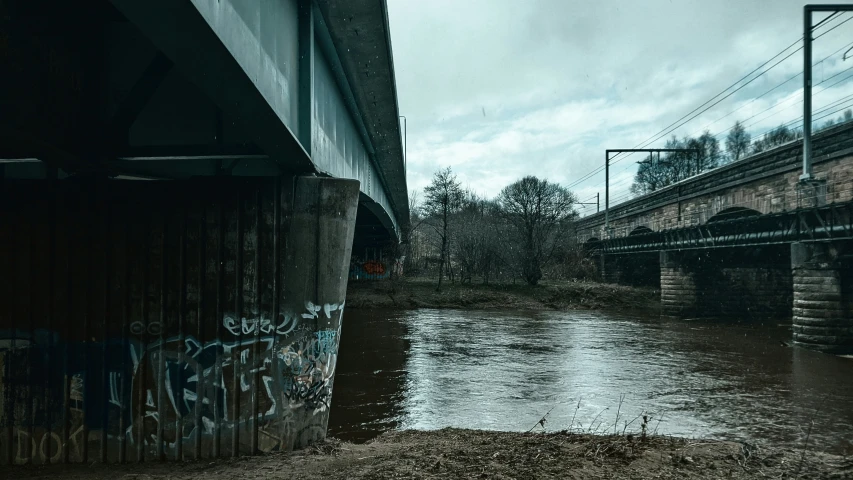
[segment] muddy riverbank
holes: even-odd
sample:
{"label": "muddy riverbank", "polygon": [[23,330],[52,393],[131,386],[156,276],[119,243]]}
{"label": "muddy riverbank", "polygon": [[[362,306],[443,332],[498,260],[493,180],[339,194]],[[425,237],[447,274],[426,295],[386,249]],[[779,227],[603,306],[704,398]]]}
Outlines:
{"label": "muddy riverbank", "polygon": [[561,433],[514,433],[451,429],[435,431],[413,431],[391,432],[365,444],[344,443],[333,440],[298,452],[187,463],[112,465],[59,465],[40,467],[23,466],[6,470],[7,478],[46,479],[60,476],[67,479],[98,480],[111,478],[144,479],[267,479],[290,478],[318,479],[455,478],[495,478],[637,479],[764,478],[787,479],[797,478],[844,479],[853,477],[853,459],[813,452],[807,449],[759,448],[748,444],[654,437],[644,440],[635,435],[602,436]]}
{"label": "muddy riverbank", "polygon": [[518,284],[444,284],[441,292],[437,292],[435,280],[417,279],[407,279],[399,281],[350,281],[347,290],[347,308],[412,309],[417,308],[488,309],[551,310],[582,309],[622,309],[629,308],[636,311],[655,312],[659,307],[659,291],[652,288],[634,287],[592,282],[571,282],[549,283],[533,286]]}

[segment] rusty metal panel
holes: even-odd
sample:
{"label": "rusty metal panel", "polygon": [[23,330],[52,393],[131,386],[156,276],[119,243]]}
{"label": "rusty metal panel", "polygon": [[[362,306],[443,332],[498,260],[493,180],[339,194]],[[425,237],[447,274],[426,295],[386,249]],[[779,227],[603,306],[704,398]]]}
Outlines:
{"label": "rusty metal panel", "polygon": [[292,211],[294,182],[277,179],[204,179],[181,182],[149,182],[86,180],[4,182],[0,186],[0,322],[0,463],[114,462],[204,458],[291,448],[325,435],[343,300],[318,306],[303,299],[285,299],[284,272],[287,233]]}

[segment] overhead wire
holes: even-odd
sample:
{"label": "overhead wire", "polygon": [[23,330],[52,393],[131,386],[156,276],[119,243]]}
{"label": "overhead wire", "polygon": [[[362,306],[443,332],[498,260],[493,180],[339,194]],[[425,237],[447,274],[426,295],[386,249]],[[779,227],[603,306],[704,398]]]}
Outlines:
{"label": "overhead wire", "polygon": [[[776,85],[758,96],[753,98],[748,102],[733,110],[721,117],[706,125],[700,129],[690,134],[689,136],[693,136],[700,132],[705,130],[720,121],[745,108],[793,80],[802,75],[805,71],[801,71],[798,73],[790,77],[786,80]],[[853,41],[812,64],[814,66],[816,66],[827,60],[841,51],[846,48],[853,46]],[[842,71],[822,81],[821,83],[830,80],[841,73],[844,73]],[[729,130],[734,127],[730,127],[714,136],[716,137]]]}
{"label": "overhead wire", "polygon": [[[747,82],[718,100],[716,99],[745,80],[802,41],[802,36],[772,57],[702,104],[672,123],[650,138],[633,148],[642,148],[662,138],[691,120],[718,104],[771,70],[787,59],[801,50],[802,46],[790,53],[784,58],[751,79]],[[604,167],[600,166],[570,184],[566,188],[573,188],[592,176],[602,171]],[[824,24],[839,16],[838,12],[834,12],[813,27],[813,31]],[[851,16],[846,20],[834,26],[815,38],[815,40],[853,19]],[[631,153],[620,158],[618,153],[612,157],[613,161],[611,165],[631,155]],[[683,122],[682,121],[707,105],[712,102],[714,103],[690,118]]]}
{"label": "overhead wire", "polygon": [[[795,96],[791,96],[741,121],[745,128],[752,126],[765,120],[773,117],[797,105],[802,103],[802,91],[798,91]],[[781,110],[751,123],[746,123],[754,118],[769,111],[777,108],[795,99],[798,101]],[[851,78],[853,78],[852,74],[836,82],[821,89],[813,94],[814,97]],[[836,74],[817,84],[818,85],[830,80],[835,77],[848,71],[853,69],[853,66],[841,71]],[[720,137],[735,127],[731,126],[714,135],[716,137]]]}
{"label": "overhead wire", "polygon": [[[786,52],[802,40],[802,36],[796,41],[745,75],[719,93],[670,124],[659,132],[653,135],[633,148],[640,148],[659,139],[661,134],[666,135],[668,134],[667,130],[689,116],[715,100],[722,95],[748,78],[753,74]],[[590,172],[591,175],[604,169],[604,167],[598,167],[594,172]],[[791,53],[786,59],[803,48],[801,46],[799,49]],[[571,188],[580,182],[577,181],[566,188]],[[759,76],[769,71],[769,69],[759,74]],[[741,85],[736,91],[744,87],[746,85]],[[619,154],[617,153],[612,159],[616,159]],[[754,81],[758,76],[749,81]],[[585,178],[588,178],[589,174]]]}
{"label": "overhead wire", "polygon": [[[814,111],[814,116],[813,121],[818,121],[833,116],[850,108],[853,107],[853,94],[848,94]],[[630,191],[621,195],[611,199],[611,203],[617,203],[631,198],[634,194]],[[792,127],[804,120],[800,117],[780,125],[782,127]],[[764,138],[780,127],[774,127],[755,137],[757,138]],[[611,184],[611,189],[627,182],[624,180]]]}
{"label": "overhead wire", "polygon": [[[815,111],[813,120],[816,121],[833,116],[848,109],[853,106],[853,94],[849,94],[826,105],[820,108]],[[611,199],[611,203],[617,203],[630,198],[634,195],[630,192],[618,196]],[[802,117],[798,118],[780,125],[786,127],[790,127],[803,121]],[[775,127],[756,137],[760,138],[764,137],[775,130],[780,127]],[[612,184],[611,188],[617,185],[625,181],[616,184]]]}
{"label": "overhead wire", "polygon": [[[717,105],[756,80],[804,48],[801,46],[757,75],[750,79],[727,94],[726,92],[739,84],[802,41],[802,36],[790,45],[760,65],[731,85],[702,104],[686,114],[634,148],[642,148],[664,137]],[[771,88],[749,102],[708,124],[706,128],[742,109],[776,90],[804,73],[800,72]],[[600,166],[570,184],[568,188],[575,187],[594,175],[604,170],[604,166]],[[839,16],[839,12],[835,12],[813,26],[813,31]],[[837,24],[815,37],[815,39],[822,37],[853,19],[853,17],[848,17],[847,19]],[[853,44],[849,44],[842,47],[813,64],[818,65]],[[612,157],[611,167],[616,163],[630,156],[635,152],[631,152],[619,158],[620,152]],[[633,195],[630,191],[618,197],[611,199],[611,203],[618,202]],[[851,67],[836,73],[820,83],[824,83],[848,71]],[[750,117],[747,121],[767,111],[774,109],[781,104],[777,103],[761,112]],[[628,182],[632,178],[626,178],[611,184],[611,188]],[[849,78],[849,76],[821,90],[825,91]],[[617,176],[633,167],[629,166],[617,172]],[[732,128],[732,126],[714,136],[718,137]],[[844,109],[843,108],[819,118],[824,118]],[[761,119],[771,118],[775,114]],[[788,101],[796,97],[784,100]],[[838,104],[838,100],[832,104]],[[718,98],[724,94],[723,98]]]}
{"label": "overhead wire", "polygon": [[[831,84],[814,93],[813,96],[816,96],[852,78],[853,78],[853,73],[832,84]],[[759,120],[746,126],[751,126],[781,113],[786,110],[787,110],[804,102],[801,97],[798,101],[782,110]],[[818,85],[820,85],[852,69],[853,69],[853,66],[841,71],[819,83]],[[852,95],[848,95],[818,109],[815,113],[819,113],[824,107],[833,105],[846,98],[848,98]],[[784,124],[785,126],[797,123],[803,121],[803,116],[802,115]],[[761,114],[782,104],[777,104],[770,108],[758,113]],[[790,97],[787,101],[794,99],[798,97]],[[764,135],[774,129],[772,129],[759,136]],[[799,92],[800,97],[803,92]]]}
{"label": "overhead wire", "polygon": [[[717,101],[704,110],[692,116],[666,132],[660,134],[653,140],[647,143],[646,146],[665,137],[690,121],[694,119],[709,109],[715,106],[729,97],[747,86],[761,76],[759,75],[750,80]],[[800,51],[802,47],[792,52],[769,68],[761,73],[763,74],[770,70]],[[627,156],[613,162],[610,164],[616,163],[620,160],[624,160]]]}

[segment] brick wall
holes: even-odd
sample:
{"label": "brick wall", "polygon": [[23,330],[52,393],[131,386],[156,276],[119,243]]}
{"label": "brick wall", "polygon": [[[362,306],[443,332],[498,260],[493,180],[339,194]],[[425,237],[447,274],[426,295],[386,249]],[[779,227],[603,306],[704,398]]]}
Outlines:
{"label": "brick wall", "polygon": [[[797,207],[797,185],[802,166],[801,141],[795,141],[705,173],[652,193],[610,208],[610,222],[614,236],[625,236],[636,228],[643,226],[656,231],[706,223],[711,217],[728,208],[739,206],[766,213],[793,209]],[[813,138],[813,172],[816,177],[827,181],[826,202],[838,202],[853,199],[853,125],[847,124],[821,132]],[[603,238],[604,212],[580,219],[576,225],[580,242],[593,237]]]}
{"label": "brick wall", "polygon": [[793,288],[793,338],[795,343],[816,350],[838,354],[853,354],[853,272],[849,257],[843,254],[851,251],[851,242],[835,242],[831,244],[796,244],[792,246]]}

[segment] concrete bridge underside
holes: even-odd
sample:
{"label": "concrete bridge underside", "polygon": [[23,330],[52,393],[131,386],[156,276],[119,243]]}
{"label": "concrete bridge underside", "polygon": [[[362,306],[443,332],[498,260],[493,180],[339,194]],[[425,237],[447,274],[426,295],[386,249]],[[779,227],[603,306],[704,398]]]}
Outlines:
{"label": "concrete bridge underside", "polygon": [[11,0],[0,2],[0,218],[0,277],[8,280],[0,292],[0,464],[197,459],[300,448],[326,436],[352,247],[383,248],[396,244],[408,218],[408,202],[385,0],[196,0],[106,1]]}

